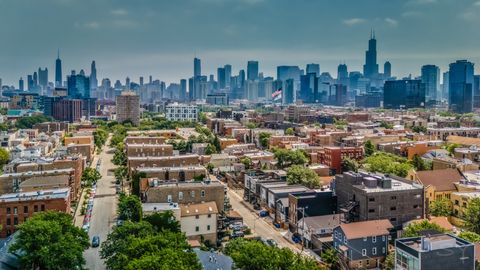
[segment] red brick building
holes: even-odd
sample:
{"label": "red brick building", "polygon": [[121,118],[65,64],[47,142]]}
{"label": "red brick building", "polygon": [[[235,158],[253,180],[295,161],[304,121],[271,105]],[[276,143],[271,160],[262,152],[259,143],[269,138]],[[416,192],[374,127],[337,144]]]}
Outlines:
{"label": "red brick building", "polygon": [[4,238],[15,232],[17,226],[21,224],[36,213],[50,210],[70,213],[70,188],[62,188],[60,189],[46,190],[30,192],[14,193],[4,194],[0,196],[0,222],[1,226],[0,237]]}
{"label": "red brick building", "polygon": [[347,158],[358,160],[362,159],[364,154],[363,147],[325,147],[321,159],[321,163],[326,165],[335,170],[336,173],[342,173],[341,166],[342,159]]}

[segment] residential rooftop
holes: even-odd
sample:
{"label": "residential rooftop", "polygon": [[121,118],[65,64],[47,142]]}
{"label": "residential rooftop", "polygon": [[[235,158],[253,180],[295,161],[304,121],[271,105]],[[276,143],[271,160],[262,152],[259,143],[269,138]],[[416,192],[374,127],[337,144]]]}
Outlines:
{"label": "residential rooftop", "polygon": [[427,252],[435,250],[439,250],[449,248],[459,248],[472,245],[474,244],[449,234],[439,234],[437,235],[427,236],[423,236],[419,237],[398,239],[397,242],[404,244],[408,247],[413,249],[418,252]]}
{"label": "residential rooftop", "polygon": [[11,193],[0,195],[0,202],[12,202],[29,201],[35,200],[58,199],[65,199],[69,198],[70,194],[70,188],[61,188],[57,189],[45,190],[29,192]]}

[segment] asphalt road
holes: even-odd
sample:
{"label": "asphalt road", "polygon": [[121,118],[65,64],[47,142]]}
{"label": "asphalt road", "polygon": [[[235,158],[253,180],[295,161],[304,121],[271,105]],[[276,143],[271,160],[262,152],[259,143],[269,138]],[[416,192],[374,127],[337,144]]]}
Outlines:
{"label": "asphalt road", "polygon": [[297,253],[302,253],[298,246],[290,242],[284,238],[286,231],[274,228],[271,222],[271,218],[260,218],[256,212],[253,212],[242,203],[243,199],[240,191],[235,192],[234,190],[229,188],[228,191],[228,197],[230,198],[230,202],[234,210],[238,212],[243,218],[244,223],[251,229],[253,234],[260,237],[267,239],[272,239],[276,241],[279,247],[284,247],[288,248]]}
{"label": "asphalt road", "polygon": [[[98,235],[101,242],[105,240],[112,227],[115,223],[117,203],[117,197],[115,191],[115,181],[113,172],[107,172],[115,167],[111,161],[113,154],[107,153],[109,149],[109,140],[108,140],[105,147],[98,157],[101,161],[100,170],[102,177],[97,183],[96,195],[95,195],[92,215],[89,232],[90,242],[93,236]],[[83,253],[86,261],[86,267],[91,270],[101,270],[106,269],[102,259],[100,258],[99,253],[100,247],[96,248],[90,248]],[[92,166],[96,166],[95,162]]]}

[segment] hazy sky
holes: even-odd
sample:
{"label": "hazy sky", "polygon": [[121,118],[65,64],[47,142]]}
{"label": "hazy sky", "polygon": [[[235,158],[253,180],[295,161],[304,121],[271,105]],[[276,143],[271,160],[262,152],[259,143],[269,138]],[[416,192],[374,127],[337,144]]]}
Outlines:
{"label": "hazy sky", "polygon": [[99,82],[103,77],[125,80],[126,75],[138,82],[138,77],[151,75],[155,78],[170,82],[189,77],[193,74],[193,58],[195,54],[202,59],[202,74],[216,74],[216,68],[227,63],[232,64],[234,74],[246,66],[247,61],[253,59],[260,61],[260,70],[267,75],[276,75],[276,65],[300,65],[303,69],[308,62],[320,63],[322,72],[327,70],[336,77],[336,67],[341,62],[346,62],[350,71],[361,70],[371,28],[375,28],[378,44],[378,59],[383,71],[383,61],[389,60],[392,64],[392,73],[397,76],[418,75],[422,64],[438,64],[444,72],[448,64],[456,59],[467,59],[480,65],[480,0],[134,0],[0,0],[0,76],[5,84],[17,84],[20,77],[25,77],[41,66],[49,68],[49,77],[53,82],[56,51],[60,47],[64,75],[73,69],[90,71],[90,62],[95,58],[97,65]]}

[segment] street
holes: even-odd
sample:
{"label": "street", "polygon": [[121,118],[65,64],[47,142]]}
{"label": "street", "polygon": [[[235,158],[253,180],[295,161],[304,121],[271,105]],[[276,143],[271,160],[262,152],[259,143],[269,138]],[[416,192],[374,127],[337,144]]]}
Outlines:
{"label": "street", "polygon": [[[93,236],[98,235],[101,242],[106,240],[107,236],[115,222],[117,203],[117,197],[115,191],[115,180],[113,172],[114,171],[108,172],[116,167],[111,161],[113,154],[108,153],[109,148],[110,136],[102,150],[102,151],[93,165],[96,166],[97,159],[101,159],[100,172],[102,178],[97,183],[97,188],[94,200],[92,216],[90,224],[89,235],[90,243]],[[99,253],[100,247],[94,248],[90,248],[84,252],[87,270],[97,270],[106,269],[102,259],[100,258]]]}
{"label": "street", "polygon": [[243,197],[232,189],[228,188],[228,194],[233,210],[237,211],[243,218],[244,223],[251,228],[253,234],[260,237],[267,239],[272,239],[276,241],[279,247],[286,247],[297,253],[301,253],[301,250],[295,245],[283,237],[282,233],[286,233],[286,231],[282,230],[275,229],[272,224],[267,223],[271,220],[267,218],[261,218],[257,213],[253,212],[243,204]]}

